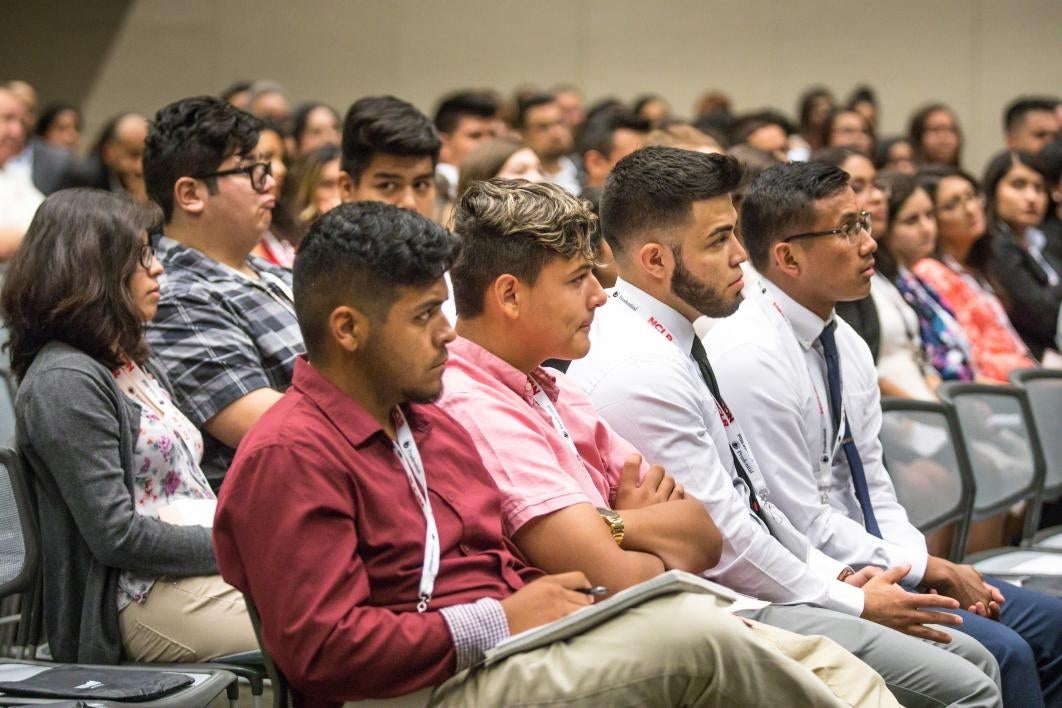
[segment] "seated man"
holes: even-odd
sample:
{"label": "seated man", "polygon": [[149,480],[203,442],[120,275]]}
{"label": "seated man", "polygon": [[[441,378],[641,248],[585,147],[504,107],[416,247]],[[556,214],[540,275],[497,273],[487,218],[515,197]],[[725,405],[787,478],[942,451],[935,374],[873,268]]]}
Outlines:
{"label": "seated man", "polygon": [[[453,234],[413,213],[384,204],[341,204],[314,223],[295,261],[295,305],[309,355],[297,361],[293,385],[244,439],[222,493],[213,531],[221,574],[258,606],[263,643],[292,684],[298,705],[328,706],[366,697],[391,697],[437,685],[432,705],[463,706],[564,703],[574,705],[717,706],[751,703],[844,706],[811,672],[779,651],[764,633],[717,608],[711,595],[676,594],[651,600],[580,635],[471,671],[485,651],[513,634],[542,625],[588,605],[588,579],[580,572],[544,577],[512,555],[501,533],[498,493],[464,428],[432,403],[438,396],[452,330],[439,309],[448,292],[442,277],[460,246]],[[789,634],[775,641],[803,643],[806,651],[836,649],[828,639],[806,642]],[[867,667],[850,657],[836,669],[865,679]]]}
{"label": "seated man", "polygon": [[[950,618],[916,609],[953,600],[914,597],[893,584],[887,574],[853,576],[853,585],[837,581],[840,563],[798,556],[770,534],[735,487],[735,474],[720,463],[708,438],[674,452],[703,465],[695,475],[674,459],[693,487],[720,490],[697,502],[658,467],[648,470],[640,485],[637,451],[605,422],[572,379],[539,368],[546,357],[595,358],[588,336],[595,315],[623,305],[607,298],[590,273],[596,250],[596,220],[585,204],[554,186],[492,180],[473,186],[457,206],[455,224],[464,246],[454,273],[459,322],[446,374],[443,404],[469,431],[502,494],[503,528],[530,563],[549,572],[578,571],[614,592],[673,567],[699,572],[724,561],[706,574],[736,590],[786,603],[817,602],[912,631],[922,631],[921,622]],[[753,618],[790,630],[830,636],[879,671],[905,705],[998,705],[998,692],[991,679],[967,661],[877,624],[827,609],[776,605],[754,614]],[[736,172],[729,159],[714,160],[686,151],[664,150],[664,158],[650,150],[645,159],[660,168],[644,179],[670,184],[680,205],[715,199],[729,203],[724,167]],[[640,402],[627,406],[653,438],[664,436],[653,416],[679,425],[700,411],[680,411],[689,394],[669,390],[666,366],[637,357],[642,372],[624,371],[627,379],[643,376],[662,383],[672,406],[654,411]],[[616,356],[641,351],[639,333],[671,350],[676,348],[638,320],[616,348]],[[973,642],[966,648],[992,671],[995,662]],[[724,539],[705,513],[705,506],[723,527]],[[678,189],[693,183],[693,196]],[[689,224],[700,235],[704,224]],[[627,163],[627,171],[645,163]]]}
{"label": "seated man", "polygon": [[158,111],[149,132],[142,164],[148,195],[161,206],[165,220],[164,232],[155,247],[166,272],[156,316],[147,329],[148,340],[166,368],[179,408],[204,434],[203,470],[215,488],[221,483],[239,441],[261,414],[278,400],[290,382],[295,359],[304,350],[292,303],[290,272],[249,255],[271,222],[274,200],[270,164],[254,155],[261,121],[215,97],[197,97],[174,102]]}
{"label": "seated man", "polygon": [[1016,706],[1061,705],[1062,695],[1062,601],[980,575],[972,566],[956,564],[928,554],[924,536],[912,526],[898,501],[883,461],[879,436],[881,412],[876,372],[867,345],[834,311],[835,303],[863,298],[869,291],[876,247],[867,213],[860,212],[846,172],[824,163],[794,163],[768,169],[751,184],[741,208],[742,233],[758,275],[744,287],[749,296],[734,315],[716,324],[705,338],[707,352],[719,375],[719,387],[749,436],[771,442],[758,450],[762,473],[775,502],[818,549],[854,567],[902,565],[911,569],[903,583],[952,596],[962,604],[960,630],[978,639],[996,656],[1001,669],[1004,704]]}

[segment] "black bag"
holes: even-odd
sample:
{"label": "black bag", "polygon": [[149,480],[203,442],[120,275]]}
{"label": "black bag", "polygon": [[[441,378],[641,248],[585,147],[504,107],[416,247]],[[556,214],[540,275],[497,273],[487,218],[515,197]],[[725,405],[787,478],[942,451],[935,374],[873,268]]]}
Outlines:
{"label": "black bag", "polygon": [[141,670],[124,670],[119,668],[71,665],[65,665],[48,669],[24,680],[0,682],[0,691],[7,695],[44,698],[95,699],[113,699],[131,701],[145,701],[158,698],[193,683],[193,679],[187,675],[172,672]]}

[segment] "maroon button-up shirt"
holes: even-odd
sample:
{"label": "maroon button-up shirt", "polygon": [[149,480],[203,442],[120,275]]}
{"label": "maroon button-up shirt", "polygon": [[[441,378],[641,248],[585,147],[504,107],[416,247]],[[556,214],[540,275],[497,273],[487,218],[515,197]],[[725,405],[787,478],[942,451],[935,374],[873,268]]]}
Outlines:
{"label": "maroon button-up shirt", "polygon": [[455,671],[455,652],[452,635],[439,609],[484,598],[503,599],[541,573],[523,564],[502,536],[498,490],[483,465],[467,432],[452,418],[432,404],[404,407],[422,458],[441,543],[441,563],[429,612],[415,612],[424,553],[425,520],[389,438],[367,412],[301,359],[296,364],[292,387],[245,436],[222,488],[214,529],[214,544],[222,576],[254,601],[261,616],[264,645],[307,706],[405,694],[447,680]]}

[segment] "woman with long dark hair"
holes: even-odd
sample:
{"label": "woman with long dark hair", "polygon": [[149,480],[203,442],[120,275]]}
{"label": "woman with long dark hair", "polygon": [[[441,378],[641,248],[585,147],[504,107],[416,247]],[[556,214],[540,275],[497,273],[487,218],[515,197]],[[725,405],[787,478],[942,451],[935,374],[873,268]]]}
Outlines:
{"label": "woman with long dark hair", "polygon": [[1011,370],[1035,366],[1036,362],[1011,323],[997,294],[1002,291],[1000,285],[987,268],[992,256],[992,238],[987,235],[983,197],[978,184],[972,176],[953,167],[928,167],[918,175],[918,183],[933,199],[938,237],[933,257],[920,260],[913,268],[915,274],[937,292],[945,304],[951,308],[969,339],[975,366],[985,377],[1005,383]]}
{"label": "woman with long dark hair", "polygon": [[257,647],[241,594],[218,577],[209,527],[178,524],[185,509],[209,513],[214,495],[198,464],[203,451],[201,434],[172,402],[167,379],[152,360],[142,331],[157,309],[162,268],[147,238],[162,222],[158,207],[141,205],[129,197],[90,189],[57,191],[42,203],[7,271],[0,298],[0,308],[10,334],[11,367],[21,383],[16,399],[17,441],[34,481],[43,543],[44,624],[53,657],[66,662],[114,663],[123,658],[144,661],[200,661]]}

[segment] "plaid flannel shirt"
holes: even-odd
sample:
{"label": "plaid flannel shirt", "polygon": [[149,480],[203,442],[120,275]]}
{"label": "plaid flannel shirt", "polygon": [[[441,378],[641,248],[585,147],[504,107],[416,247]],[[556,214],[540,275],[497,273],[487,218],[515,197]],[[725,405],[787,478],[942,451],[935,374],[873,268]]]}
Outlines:
{"label": "plaid flannel shirt", "polygon": [[[296,357],[305,352],[291,297],[291,272],[250,256],[247,263],[260,274],[259,280],[251,279],[201,253],[164,236],[158,239],[156,252],[166,271],[161,280],[162,292],[156,316],[147,326],[147,339],[164,367],[175,392],[177,406],[199,428],[232,402],[262,387],[283,392],[290,384]],[[202,468],[216,488],[232,460],[234,450],[203,431],[205,447]]]}

